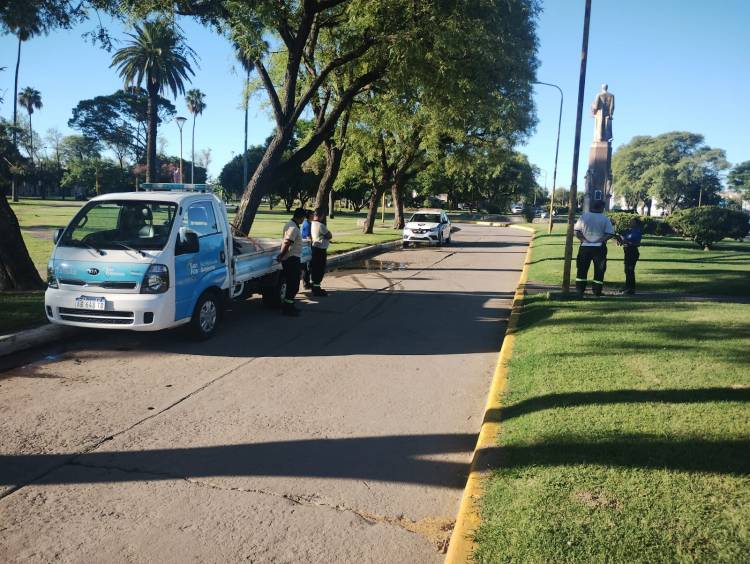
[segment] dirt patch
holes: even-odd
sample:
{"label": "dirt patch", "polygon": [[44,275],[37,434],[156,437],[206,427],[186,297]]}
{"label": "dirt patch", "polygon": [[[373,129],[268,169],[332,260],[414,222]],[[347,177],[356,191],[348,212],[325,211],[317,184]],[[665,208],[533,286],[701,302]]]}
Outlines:
{"label": "dirt patch", "polygon": [[455,521],[450,519],[429,517],[418,521],[414,521],[401,515],[395,518],[360,512],[360,516],[369,521],[387,523],[398,526],[413,533],[418,534],[428,539],[438,552],[446,554],[451,534],[455,525]]}
{"label": "dirt patch", "polygon": [[606,508],[620,510],[621,508],[621,503],[616,499],[608,497],[602,493],[587,491],[588,490],[583,490],[572,493],[573,500],[578,502],[587,507],[592,508]]}

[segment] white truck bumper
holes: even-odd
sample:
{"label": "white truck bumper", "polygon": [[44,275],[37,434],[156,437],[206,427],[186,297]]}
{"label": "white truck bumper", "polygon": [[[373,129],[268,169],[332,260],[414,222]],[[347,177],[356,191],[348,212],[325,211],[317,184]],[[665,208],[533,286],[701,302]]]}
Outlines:
{"label": "white truck bumper", "polygon": [[105,310],[79,309],[76,304],[76,298],[86,295],[86,291],[48,288],[45,294],[45,310],[49,321],[56,324],[90,328],[134,330],[139,331],[157,331],[185,323],[188,319],[174,322],[174,296],[172,291],[162,294],[101,293],[87,294],[107,300]]}

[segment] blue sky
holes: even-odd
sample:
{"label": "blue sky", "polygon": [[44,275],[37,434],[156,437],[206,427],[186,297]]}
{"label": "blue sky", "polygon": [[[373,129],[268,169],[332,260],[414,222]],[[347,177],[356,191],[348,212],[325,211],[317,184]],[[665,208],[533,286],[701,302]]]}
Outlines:
{"label": "blue sky", "polygon": [[[613,124],[615,148],[637,135],[654,135],[673,130],[686,130],[704,134],[709,145],[725,149],[731,163],[750,160],[746,100],[750,85],[748,69],[750,38],[746,28],[750,18],[750,4],[744,0],[626,0],[593,0],[579,176],[584,172],[594,125],[587,109],[603,81],[616,96],[616,112]],[[19,87],[32,86],[41,91],[45,107],[33,115],[34,128],[42,133],[53,126],[66,133],[71,110],[79,100],[113,92],[122,85],[114,70],[109,68],[111,55],[81,39],[81,33],[92,28],[91,22],[70,31],[60,31],[24,43]],[[196,150],[212,148],[210,173],[215,175],[242,146],[242,112],[240,108],[242,84],[229,42],[212,31],[186,20],[182,26],[201,60],[192,85],[206,93],[207,108],[197,124]],[[570,185],[584,0],[547,0],[537,28],[540,42],[538,80],[559,84],[565,93],[558,170],[558,186]],[[522,149],[536,165],[548,171],[547,185],[551,187],[559,95],[555,89],[538,85],[535,96],[540,124]],[[0,114],[11,117],[16,43],[12,37],[0,36],[0,65],[8,68],[0,74],[0,90],[6,98]],[[250,113],[249,143],[261,143],[273,129],[260,100],[254,100]],[[173,155],[179,151],[178,127],[172,122],[159,129]],[[112,24],[114,37],[124,39],[122,26]],[[187,115],[182,97],[175,102],[179,113]],[[188,157],[189,135],[186,131],[184,156]],[[544,183],[543,172],[538,181]]]}

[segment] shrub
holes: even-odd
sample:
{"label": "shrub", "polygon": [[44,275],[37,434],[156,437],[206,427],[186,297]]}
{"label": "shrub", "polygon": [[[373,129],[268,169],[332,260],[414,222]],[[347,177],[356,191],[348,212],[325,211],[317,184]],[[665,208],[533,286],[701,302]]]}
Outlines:
{"label": "shrub", "polygon": [[716,243],[725,238],[743,239],[747,234],[750,227],[748,223],[748,215],[742,212],[713,206],[698,207],[679,211],[668,217],[668,224],[681,236],[692,240],[705,249],[709,249]]}
{"label": "shrub", "polygon": [[670,235],[674,233],[671,227],[660,219],[648,216],[636,216],[635,212],[609,212],[608,215],[615,229],[616,233],[621,234],[629,228],[632,218],[637,217],[641,220],[643,233],[651,235],[664,236]]}

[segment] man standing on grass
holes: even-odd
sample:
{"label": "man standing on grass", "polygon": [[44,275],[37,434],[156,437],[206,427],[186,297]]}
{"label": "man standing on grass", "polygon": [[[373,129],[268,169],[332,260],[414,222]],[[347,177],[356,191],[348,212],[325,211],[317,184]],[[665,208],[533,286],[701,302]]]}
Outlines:
{"label": "man standing on grass", "polygon": [[327,251],[332,235],[324,222],[325,218],[325,214],[321,208],[316,208],[311,226],[312,252],[312,256],[310,264],[310,269],[312,285],[312,292],[314,296],[327,296],[327,292],[321,288],[321,283],[326,270],[327,255]]}
{"label": "man standing on grass", "polygon": [[639,258],[639,247],[641,243],[642,235],[642,221],[637,217],[633,217],[627,230],[622,235],[618,237],[618,242],[624,246],[624,268],[626,281],[624,294],[632,296],[635,292],[636,279],[635,272],[636,265]]}
{"label": "man standing on grass", "polygon": [[286,285],[282,306],[282,314],[290,316],[298,316],[300,312],[295,306],[294,299],[299,289],[301,269],[302,237],[299,227],[305,217],[305,210],[299,207],[294,212],[291,220],[284,224],[281,249],[277,259],[283,266],[283,275]]}
{"label": "man standing on grass", "polygon": [[615,236],[615,231],[609,218],[604,215],[604,201],[598,200],[592,203],[590,212],[584,212],[579,218],[574,227],[576,237],[581,241],[576,261],[577,268],[576,285],[578,296],[583,297],[587,284],[588,271],[593,261],[594,267],[594,277],[592,287],[593,295],[602,296],[607,255],[606,241]]}

